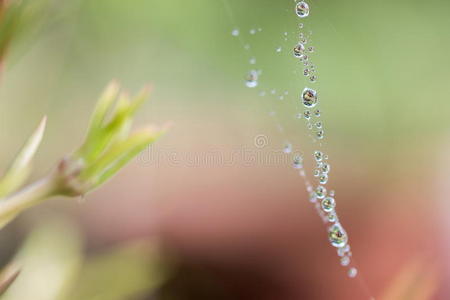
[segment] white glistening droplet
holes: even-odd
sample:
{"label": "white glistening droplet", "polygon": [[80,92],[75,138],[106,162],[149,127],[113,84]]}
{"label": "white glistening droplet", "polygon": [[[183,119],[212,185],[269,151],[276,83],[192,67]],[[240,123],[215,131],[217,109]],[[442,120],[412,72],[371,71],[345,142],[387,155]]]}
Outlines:
{"label": "white glistening droplet", "polygon": [[309,5],[304,1],[301,1],[296,4],[296,8],[295,10],[298,17],[303,18],[307,17],[309,15],[310,11]]}

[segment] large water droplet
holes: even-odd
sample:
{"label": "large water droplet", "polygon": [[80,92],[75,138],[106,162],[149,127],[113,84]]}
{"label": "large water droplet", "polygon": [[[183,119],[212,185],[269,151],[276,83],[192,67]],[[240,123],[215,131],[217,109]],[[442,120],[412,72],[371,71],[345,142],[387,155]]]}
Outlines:
{"label": "large water droplet", "polygon": [[302,93],[302,100],[305,107],[311,108],[316,106],[318,102],[318,98],[317,93],[315,90],[309,88],[305,88]]}
{"label": "large water droplet", "polygon": [[298,17],[303,18],[307,17],[309,15],[310,11],[309,5],[304,1],[301,1],[296,4],[296,13]]}
{"label": "large water droplet", "polygon": [[348,240],[347,234],[340,224],[335,224],[330,227],[328,231],[329,239],[331,243],[334,247],[341,248],[345,246],[347,244]]}

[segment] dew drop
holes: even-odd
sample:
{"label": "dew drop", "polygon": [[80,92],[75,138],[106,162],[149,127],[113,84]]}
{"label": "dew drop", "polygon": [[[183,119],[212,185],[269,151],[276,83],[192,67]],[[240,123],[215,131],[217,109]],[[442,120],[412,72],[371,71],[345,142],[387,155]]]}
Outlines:
{"label": "dew drop", "polygon": [[318,98],[317,93],[315,90],[309,88],[305,88],[302,93],[302,99],[304,106],[309,108],[314,107],[316,106],[318,102]]}
{"label": "dew drop", "polygon": [[322,161],[324,156],[323,152],[319,151],[315,151],[314,153],[314,157],[317,162],[321,162]]}
{"label": "dew drop", "polygon": [[311,83],[312,81],[313,83],[317,81],[317,76],[316,75],[312,75],[312,77],[311,75],[309,79]]}
{"label": "dew drop", "polygon": [[319,129],[323,128],[323,126],[322,122],[316,122],[315,125],[315,127]]}
{"label": "dew drop", "polygon": [[301,156],[295,156],[294,159],[293,163],[293,167],[296,169],[301,169],[303,166],[302,161],[303,163],[303,160]]}
{"label": "dew drop", "polygon": [[256,29],[252,29],[248,32],[253,35],[256,34],[257,30],[256,32]]}
{"label": "dew drop", "polygon": [[305,46],[302,44],[300,43],[296,45],[293,50],[293,53],[295,57],[300,58],[304,56]]}
{"label": "dew drop", "polygon": [[322,199],[326,197],[327,191],[325,187],[319,185],[316,189],[315,192],[317,196],[318,199]]}
{"label": "dew drop", "polygon": [[253,70],[252,71],[251,70],[247,76],[246,81],[246,86],[250,88],[254,88],[258,86],[258,81],[259,73],[257,71]]}
{"label": "dew drop", "polygon": [[[326,163],[323,163],[321,167],[321,171],[325,174],[328,174],[329,173],[331,168],[330,164]],[[334,195],[334,191],[332,191],[333,193]],[[332,196],[334,196],[333,194]]]}
{"label": "dew drop", "polygon": [[256,58],[252,57],[251,59],[250,57],[249,63],[252,64],[256,64]]}
{"label": "dew drop", "polygon": [[358,272],[356,268],[351,268],[350,270],[349,268],[348,275],[350,278],[355,278],[357,276]]}
{"label": "dew drop", "polygon": [[323,210],[328,213],[333,211],[335,209],[336,205],[335,199],[331,197],[327,197],[322,200],[321,205]]}
{"label": "dew drop", "polygon": [[236,36],[235,37],[239,36],[240,32],[239,29],[233,29],[232,32],[232,36]]}
{"label": "dew drop", "polygon": [[335,224],[331,226],[330,226],[328,231],[329,239],[331,243],[334,247],[340,248],[344,247],[347,243],[348,239],[347,235],[345,231],[340,224]]}
{"label": "dew drop", "polygon": [[321,176],[320,174],[319,181],[321,184],[326,184],[328,181],[328,175],[326,174],[322,174]]}
{"label": "dew drop", "polygon": [[276,50],[277,53],[280,53],[282,51],[282,47],[277,47]]}
{"label": "dew drop", "polygon": [[310,11],[309,5],[304,1],[301,1],[296,4],[296,13],[298,17],[303,18],[307,17],[309,15]]}
{"label": "dew drop", "polygon": [[322,130],[320,130],[316,132],[316,135],[317,139],[321,140],[322,139],[324,138],[324,131]]}
{"label": "dew drop", "polygon": [[283,150],[284,153],[288,154],[292,152],[292,145],[290,143],[286,143]]}
{"label": "dew drop", "polygon": [[305,110],[307,111],[304,111],[304,117],[307,121],[308,120],[311,118],[311,112],[309,110]]}
{"label": "dew drop", "polygon": [[347,256],[345,256],[341,258],[341,262],[340,260],[342,266],[348,266],[350,263],[350,258]]}
{"label": "dew drop", "polygon": [[321,115],[321,111],[320,110],[316,110],[314,113],[316,117],[320,117]]}

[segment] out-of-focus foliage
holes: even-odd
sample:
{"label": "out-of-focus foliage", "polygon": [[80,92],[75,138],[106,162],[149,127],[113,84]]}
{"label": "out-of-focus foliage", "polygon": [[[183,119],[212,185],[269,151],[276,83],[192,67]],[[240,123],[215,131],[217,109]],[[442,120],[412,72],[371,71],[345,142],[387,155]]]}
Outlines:
{"label": "out-of-focus foliage", "polygon": [[4,300],[12,300],[27,299],[44,300],[63,299],[71,287],[71,283],[75,277],[79,270],[82,262],[82,243],[79,234],[71,225],[61,221],[56,221],[47,223],[41,225],[30,234],[26,241],[14,260],[15,264],[20,266],[21,270],[20,274],[1,299]]}
{"label": "out-of-focus foliage", "polygon": [[21,37],[25,32],[33,30],[37,28],[39,24],[42,24],[46,16],[46,9],[50,1],[51,0],[0,0],[0,61],[2,60],[11,43]]}
{"label": "out-of-focus foliage", "polygon": [[404,266],[395,277],[380,299],[383,300],[432,300],[440,284],[437,270],[435,266],[421,260],[414,260]]}
{"label": "out-of-focus foliage", "polygon": [[29,236],[12,264],[20,267],[20,274],[1,298],[3,300],[22,300],[26,299],[41,300],[123,300],[143,293],[147,293],[159,286],[166,276],[166,272],[161,263],[158,252],[153,243],[144,241],[124,245],[90,256],[85,257],[83,253],[83,243],[79,233],[74,226],[64,221],[59,220],[45,223],[36,228]]}

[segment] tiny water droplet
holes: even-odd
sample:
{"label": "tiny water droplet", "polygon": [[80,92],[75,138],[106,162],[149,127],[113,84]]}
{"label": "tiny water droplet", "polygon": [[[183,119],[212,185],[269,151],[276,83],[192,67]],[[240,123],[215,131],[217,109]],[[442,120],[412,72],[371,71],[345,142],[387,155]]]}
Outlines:
{"label": "tiny water droplet", "polygon": [[239,36],[240,32],[239,29],[233,29],[232,32],[232,36],[236,36],[235,37]]}
{"label": "tiny water droplet", "polygon": [[348,266],[350,263],[350,258],[347,256],[345,256],[341,258],[341,265],[344,266]]}
{"label": "tiny water droplet", "polygon": [[324,138],[324,131],[322,130],[320,130],[316,132],[316,138],[320,140]]}
{"label": "tiny water droplet", "polygon": [[355,278],[357,276],[358,272],[356,268],[351,268],[350,270],[349,268],[348,275],[350,278]]}
{"label": "tiny water droplet", "polygon": [[247,76],[246,81],[246,86],[250,88],[254,88],[258,86],[258,81],[259,73],[257,71],[253,70],[252,71],[251,70]]}
{"label": "tiny water droplet", "polygon": [[303,167],[302,162],[303,160],[301,156],[295,156],[294,159],[293,163],[293,167],[296,169],[301,169]]}
{"label": "tiny water droplet", "polygon": [[315,151],[314,153],[314,157],[317,162],[321,162],[323,160],[323,156],[324,156],[323,152],[319,151]]}
{"label": "tiny water droplet", "polygon": [[283,150],[284,153],[288,154],[292,152],[292,145],[290,143],[286,143]]}
{"label": "tiny water droplet", "polygon": [[282,51],[282,47],[277,47],[276,50],[277,53],[280,53]]}
{"label": "tiny water droplet", "polygon": [[253,35],[256,34],[256,29],[252,29],[248,32]]}
{"label": "tiny water droplet", "polygon": [[252,57],[251,59],[250,57],[249,63],[252,64],[256,64],[256,58]]}
{"label": "tiny water droplet", "polygon": [[301,1],[296,4],[296,8],[295,10],[298,17],[303,18],[308,17],[309,13],[310,13],[310,9],[308,4],[304,1]]}

